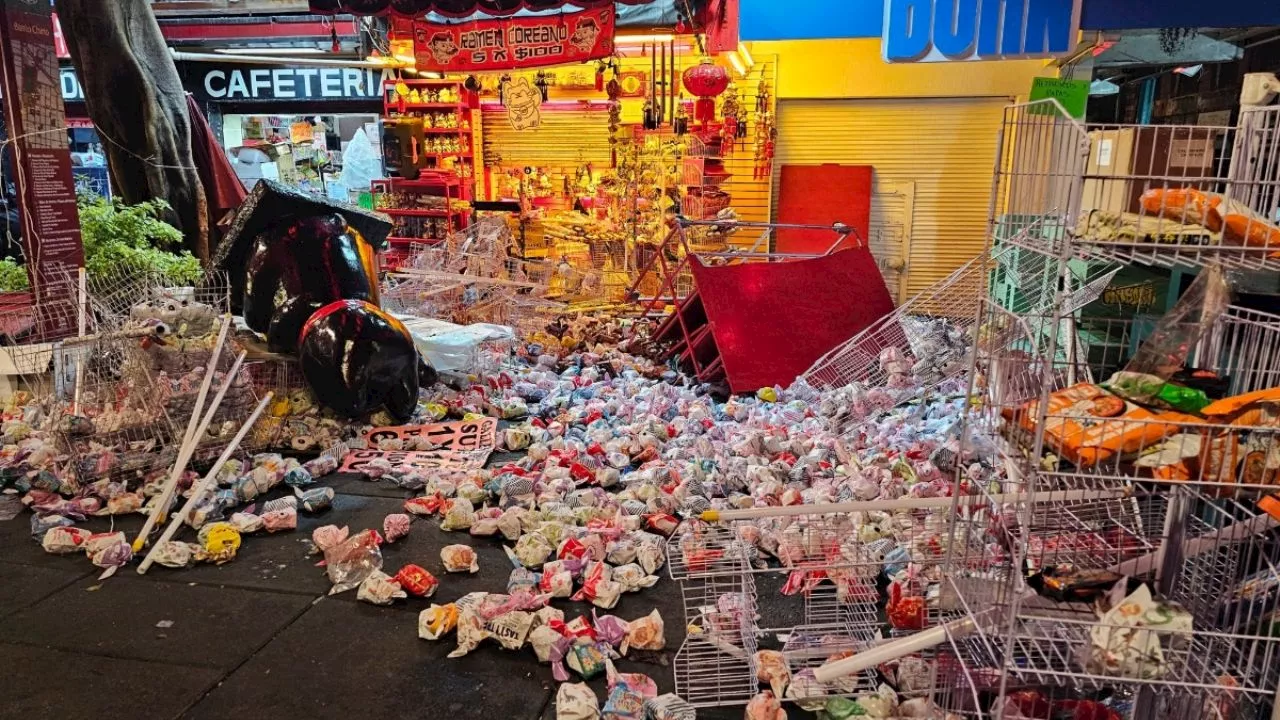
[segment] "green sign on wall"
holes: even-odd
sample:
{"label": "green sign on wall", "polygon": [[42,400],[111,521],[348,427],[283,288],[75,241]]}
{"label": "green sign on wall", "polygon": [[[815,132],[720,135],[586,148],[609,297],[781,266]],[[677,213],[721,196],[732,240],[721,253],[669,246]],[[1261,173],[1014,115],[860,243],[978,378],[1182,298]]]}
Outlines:
{"label": "green sign on wall", "polygon": [[1033,102],[1038,100],[1053,99],[1057,100],[1071,117],[1080,120],[1084,119],[1089,92],[1090,82],[1085,80],[1076,80],[1042,77],[1033,78],[1029,99]]}

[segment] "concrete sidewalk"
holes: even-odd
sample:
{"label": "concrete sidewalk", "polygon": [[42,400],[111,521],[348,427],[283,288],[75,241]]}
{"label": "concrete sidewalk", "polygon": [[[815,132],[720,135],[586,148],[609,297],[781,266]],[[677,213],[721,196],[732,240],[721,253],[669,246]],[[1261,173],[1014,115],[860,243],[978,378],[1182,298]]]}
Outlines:
{"label": "concrete sidewalk", "polygon": [[[444,657],[456,647],[453,635],[434,643],[417,638],[417,614],[431,603],[450,602],[471,591],[504,592],[511,567],[498,539],[439,531],[437,518],[416,518],[409,537],[383,548],[384,570],[392,575],[407,562],[421,565],[441,579],[439,590],[432,600],[410,598],[387,609],[357,602],[355,591],[328,598],[329,581],[308,553],[312,529],[327,524],[380,529],[385,515],[400,511],[409,492],[391,485],[338,475],[322,480],[338,492],[333,508],[317,516],[300,513],[297,531],[247,537],[236,559],[224,566],[203,565],[179,571],[155,565],[144,577],[136,574],[136,562],[104,582],[84,555],[47,555],[29,533],[30,512],[0,524],[0,718],[168,719],[173,718],[483,718],[487,720],[553,718],[555,687],[549,666],[539,664],[529,648],[514,653],[487,642],[461,660]],[[629,620],[659,608],[666,622],[667,649],[660,653],[642,653],[616,663],[621,672],[642,672],[656,679],[661,692],[674,691],[670,664],[685,634],[680,590],[663,569],[657,587],[624,596],[612,614]],[[439,548],[458,542],[474,545],[482,568],[476,575],[444,574]],[[125,530],[131,539],[142,524],[141,515],[97,519],[82,525],[94,531]],[[699,712],[699,718],[742,718],[741,708]],[[568,617],[590,612],[590,605],[555,601]],[[606,691],[603,678],[591,683],[603,705]]]}

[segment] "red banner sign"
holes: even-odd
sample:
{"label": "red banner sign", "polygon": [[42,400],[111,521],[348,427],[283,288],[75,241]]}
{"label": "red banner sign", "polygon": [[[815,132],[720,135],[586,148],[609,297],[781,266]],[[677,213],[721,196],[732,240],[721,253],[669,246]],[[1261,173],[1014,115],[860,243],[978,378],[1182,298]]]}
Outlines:
{"label": "red banner sign", "polygon": [[23,250],[37,312],[40,340],[49,341],[76,333],[76,302],[72,283],[78,267],[83,266],[83,248],[66,133],[66,121],[55,47],[54,29],[50,3],[30,0],[0,0],[0,62],[3,66],[3,103],[14,154],[16,178],[20,200]]}
{"label": "red banner sign", "polygon": [[541,17],[526,17],[479,21],[450,25],[418,21],[414,23],[414,46],[418,71],[456,72],[476,72],[499,71],[582,62],[609,56],[614,52],[615,11],[611,6],[572,14]]}

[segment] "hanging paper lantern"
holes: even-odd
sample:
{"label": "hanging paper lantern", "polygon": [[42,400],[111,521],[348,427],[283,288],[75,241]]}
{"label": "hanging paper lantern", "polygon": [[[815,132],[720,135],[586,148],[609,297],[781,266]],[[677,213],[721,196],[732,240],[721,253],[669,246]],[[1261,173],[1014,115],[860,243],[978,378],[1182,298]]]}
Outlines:
{"label": "hanging paper lantern", "polygon": [[695,119],[703,124],[715,120],[715,98],[725,91],[729,83],[730,79],[726,69],[712,62],[710,58],[704,58],[700,64],[688,68],[683,74],[683,85],[692,94],[698,97],[695,108]]}

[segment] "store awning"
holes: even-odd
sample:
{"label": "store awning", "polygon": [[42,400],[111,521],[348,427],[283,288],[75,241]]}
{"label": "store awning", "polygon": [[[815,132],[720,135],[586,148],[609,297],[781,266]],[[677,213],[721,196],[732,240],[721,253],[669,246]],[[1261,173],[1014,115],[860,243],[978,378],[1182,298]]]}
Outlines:
{"label": "store awning", "polygon": [[494,16],[508,16],[522,10],[545,10],[594,8],[613,4],[638,5],[647,4],[653,0],[310,0],[311,12],[327,14],[339,13],[361,15],[399,14],[405,16],[420,17],[432,12],[451,18],[463,18],[479,13]]}

